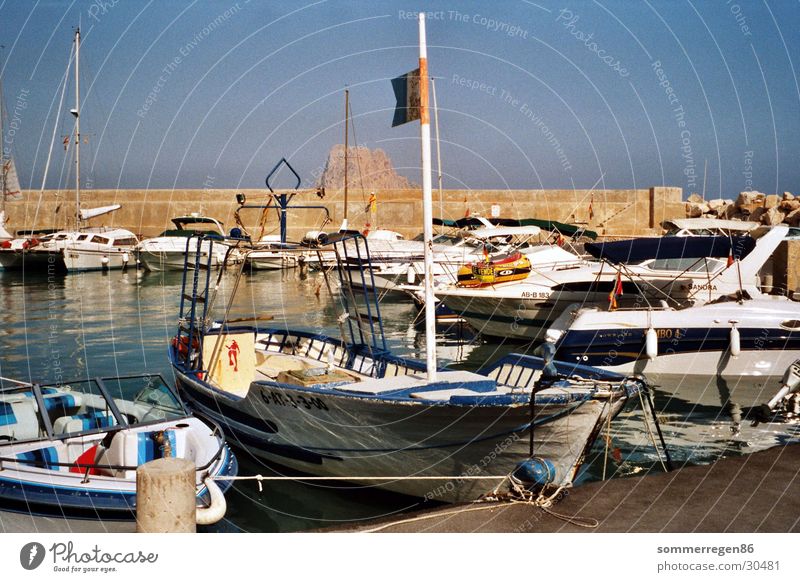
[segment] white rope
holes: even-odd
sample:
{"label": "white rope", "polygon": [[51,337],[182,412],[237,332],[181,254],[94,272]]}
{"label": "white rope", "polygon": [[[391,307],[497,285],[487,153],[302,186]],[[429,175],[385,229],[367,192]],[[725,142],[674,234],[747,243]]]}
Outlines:
{"label": "white rope", "polygon": [[593,518],[584,518],[564,515],[554,512],[550,508],[561,494],[567,488],[563,486],[558,487],[553,494],[546,496],[541,492],[534,498],[532,493],[522,488],[517,479],[511,478],[513,494],[520,495],[520,499],[512,498],[488,497],[480,500],[474,501],[469,506],[449,511],[431,513],[410,518],[391,522],[364,530],[359,530],[359,533],[375,533],[388,528],[430,519],[489,509],[494,509],[500,506],[491,502],[499,501],[501,505],[525,505],[537,507],[556,518],[577,526],[585,528],[597,528],[600,522]]}
{"label": "white rope", "polygon": [[2,376],[0,376],[0,381],[4,381],[13,383],[22,386],[32,386],[32,384],[28,382],[20,381],[15,379]]}
{"label": "white rope", "polygon": [[452,481],[485,479],[490,480],[494,479],[504,481],[510,478],[510,475],[494,476],[467,475],[461,476],[265,476],[259,474],[250,476],[230,476],[218,475],[211,477],[215,479],[227,481],[242,480],[256,480],[258,483],[259,491],[263,491],[261,481],[377,481],[414,480],[420,481],[425,480],[448,480]]}

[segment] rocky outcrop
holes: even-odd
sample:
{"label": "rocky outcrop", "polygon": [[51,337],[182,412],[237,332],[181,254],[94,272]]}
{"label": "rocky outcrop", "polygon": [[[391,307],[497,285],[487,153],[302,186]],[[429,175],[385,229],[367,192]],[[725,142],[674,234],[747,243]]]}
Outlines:
{"label": "rocky outcrop", "polygon": [[746,191],[740,193],[735,202],[730,199],[714,199],[706,201],[700,196],[696,194],[692,194],[686,199],[686,217],[701,217],[744,220],[759,222],[765,225],[775,225],[783,223],[792,226],[800,226],[800,198],[796,198],[791,192],[784,192],[780,195],[776,194],[770,195],[755,191]]}
{"label": "rocky outcrop", "polygon": [[[393,189],[411,189],[419,187],[403,176],[399,175],[395,170],[388,155],[381,149],[370,150],[366,147],[348,147],[347,163],[348,183],[348,188],[375,191]],[[345,148],[343,144],[337,144],[331,149],[324,169],[317,182],[317,187],[334,190],[344,188],[345,166]]]}

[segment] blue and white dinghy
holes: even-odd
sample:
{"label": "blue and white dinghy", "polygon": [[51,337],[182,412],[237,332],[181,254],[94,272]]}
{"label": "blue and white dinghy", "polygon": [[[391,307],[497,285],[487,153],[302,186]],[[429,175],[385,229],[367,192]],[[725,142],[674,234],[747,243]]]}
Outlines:
{"label": "blue and white dinghy", "polygon": [[139,465],[158,458],[173,457],[188,459],[195,464],[199,523],[212,523],[222,518],[225,512],[224,492],[232,483],[223,478],[235,476],[238,470],[237,462],[218,427],[210,426],[188,412],[160,375],[148,375],[82,380],[51,385],[28,384],[4,379],[0,391],[0,504],[3,508],[42,514],[111,519],[132,519],[136,506],[136,470]]}

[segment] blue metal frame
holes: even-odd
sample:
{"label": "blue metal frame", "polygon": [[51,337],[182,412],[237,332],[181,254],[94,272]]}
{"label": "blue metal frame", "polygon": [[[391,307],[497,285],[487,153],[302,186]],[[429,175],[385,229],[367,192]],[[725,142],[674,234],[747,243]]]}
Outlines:
{"label": "blue metal frame", "polygon": [[[205,322],[208,306],[208,292],[213,260],[213,246],[218,237],[192,236],[187,239],[182,278],[180,307],[179,312],[179,324],[177,338],[178,346],[186,337],[186,346],[185,359],[188,364],[196,354],[202,363],[202,325],[198,329],[198,302],[202,303],[200,322]],[[208,241],[208,255],[205,265],[202,261],[202,245],[204,241]],[[191,293],[187,293],[187,274],[191,264],[193,268],[191,284]],[[201,270],[205,270],[205,281],[202,290],[197,294],[201,284],[200,280]],[[191,248],[192,241],[196,241],[196,246],[193,252]],[[197,345],[192,344],[197,337]]]}
{"label": "blue metal frame", "polygon": [[274,190],[270,184],[270,179],[283,164],[288,168],[296,178],[295,191],[299,188],[302,182],[301,178],[284,156],[273,168],[268,174],[265,179],[265,183],[271,194],[278,204],[280,209],[280,235],[282,244],[286,244],[286,233],[287,229],[286,216],[286,211],[290,202],[294,198],[294,194],[275,194]]}

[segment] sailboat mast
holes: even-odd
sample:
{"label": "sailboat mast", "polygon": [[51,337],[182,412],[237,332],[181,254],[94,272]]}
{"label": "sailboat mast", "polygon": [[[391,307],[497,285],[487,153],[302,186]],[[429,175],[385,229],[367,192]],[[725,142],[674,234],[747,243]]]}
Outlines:
{"label": "sailboat mast", "polygon": [[75,118],[75,142],[76,146],[75,157],[75,169],[76,221],[76,229],[80,227],[80,147],[81,143],[80,128],[80,78],[79,65],[80,61],[79,57],[80,53],[80,29],[77,27],[75,37],[75,108],[72,112]]}
{"label": "sailboat mast", "polygon": [[345,89],[345,131],[344,154],[344,209],[342,230],[348,230],[348,174],[349,134],[349,90]]}
{"label": "sailboat mast", "polygon": [[[5,147],[4,120],[5,115],[4,104],[4,97],[2,79],[0,75],[0,180],[2,180],[2,184],[0,188],[0,197],[2,197],[2,209],[3,215],[5,218],[6,204],[6,192],[7,188],[6,179],[6,171],[5,160],[6,162]],[[2,67],[2,59],[0,59],[0,67]],[[0,220],[0,227],[4,226]]]}
{"label": "sailboat mast", "polygon": [[425,275],[424,281],[425,297],[426,360],[428,381],[432,382],[436,381],[437,367],[435,333],[435,301],[432,287],[433,283],[432,217],[432,187],[431,138],[428,102],[428,86],[429,80],[428,73],[425,22],[425,13],[419,12],[419,36],[420,50],[419,65],[420,119],[422,170],[424,259]]}

